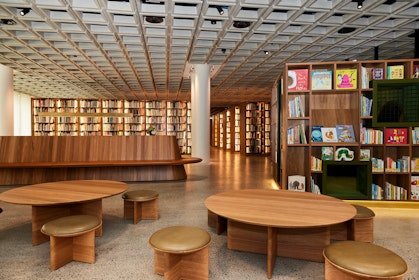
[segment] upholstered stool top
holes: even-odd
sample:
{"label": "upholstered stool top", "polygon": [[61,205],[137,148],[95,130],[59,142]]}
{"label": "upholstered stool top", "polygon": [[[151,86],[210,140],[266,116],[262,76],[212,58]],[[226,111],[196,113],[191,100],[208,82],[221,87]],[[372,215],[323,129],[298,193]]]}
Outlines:
{"label": "upholstered stool top", "polygon": [[408,268],[406,262],[401,257],[389,250],[380,246],[369,243],[354,241],[340,241],[342,242],[337,242],[330,245],[324,249],[324,256],[331,262],[340,267],[360,274],[364,274],[369,276],[384,277],[400,276],[408,272]]}
{"label": "upholstered stool top", "polygon": [[151,190],[137,190],[135,191],[130,191],[123,194],[122,197],[124,200],[133,201],[147,201],[152,200],[158,197],[159,195],[159,193],[155,191]]}
{"label": "upholstered stool top", "polygon": [[67,236],[71,236],[92,230],[99,227],[102,223],[98,217],[89,215],[71,215],[73,216],[68,216],[56,219],[51,221],[44,224],[41,230],[46,235],[63,237]]}
{"label": "upholstered stool top", "polygon": [[357,212],[356,216],[354,218],[362,219],[363,218],[370,218],[375,216],[375,214],[370,208],[363,206],[355,204],[351,204],[356,208]]}
{"label": "upholstered stool top", "polygon": [[185,226],[172,226],[160,230],[156,232],[151,236],[149,240],[149,244],[157,250],[172,253],[186,253],[196,251],[206,246],[211,242],[211,238],[208,232],[202,229],[197,227]]}

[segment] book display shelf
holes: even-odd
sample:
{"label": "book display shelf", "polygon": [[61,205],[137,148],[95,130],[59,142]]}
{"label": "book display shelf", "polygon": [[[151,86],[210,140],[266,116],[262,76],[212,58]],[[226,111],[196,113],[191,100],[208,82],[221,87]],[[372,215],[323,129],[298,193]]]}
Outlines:
{"label": "book display shelf", "polygon": [[[419,79],[411,79],[419,69],[419,59],[386,60],[304,63],[296,63],[286,64],[281,81],[281,112],[280,141],[282,149],[278,154],[280,165],[280,181],[287,186],[289,176],[302,175],[305,179],[306,191],[319,192],[333,195],[341,198],[383,200],[418,200],[416,187],[419,170],[416,166],[419,161],[419,141],[415,138],[418,128],[415,123],[419,118]],[[358,188],[361,177],[371,183],[369,187]],[[397,120],[381,119],[384,108],[390,117]],[[345,182],[353,182],[352,186],[347,185],[347,189],[352,189],[353,193],[345,193]],[[400,106],[394,106],[395,101],[403,107],[400,111]]]}
{"label": "book display shelf", "polygon": [[146,135],[147,128],[154,127],[157,135],[175,135],[177,139],[182,154],[191,154],[191,111],[190,102],[178,101],[149,101],[127,100],[96,100],[74,99],[32,99],[32,106],[33,110],[32,119],[32,135],[37,136],[112,136]]}
{"label": "book display shelf", "polygon": [[256,103],[250,103],[246,104],[246,127],[245,136],[246,142],[246,154],[270,154],[270,104],[263,102],[258,102]]}

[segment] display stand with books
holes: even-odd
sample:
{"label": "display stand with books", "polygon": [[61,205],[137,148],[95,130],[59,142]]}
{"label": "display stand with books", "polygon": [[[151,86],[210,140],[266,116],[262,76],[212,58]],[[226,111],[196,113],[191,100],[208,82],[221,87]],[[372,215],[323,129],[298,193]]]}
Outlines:
{"label": "display stand with books", "polygon": [[[310,179],[306,186],[306,191],[316,191],[311,189],[316,185],[322,193],[323,178],[325,165],[336,162],[335,153],[340,150],[341,157],[347,151],[349,161],[339,161],[340,165],[364,166],[369,163],[370,170],[363,174],[371,178],[370,190],[372,195],[365,199],[400,200],[418,200],[415,185],[411,183],[411,179],[419,175],[419,125],[407,125],[402,127],[395,125],[388,125],[384,122],[374,126],[373,122],[379,115],[373,110],[376,102],[373,97],[375,83],[389,81],[410,83],[407,79],[413,77],[419,67],[419,59],[407,59],[405,60],[381,60],[304,63],[290,63],[285,65],[283,78],[297,70],[305,74],[307,72],[308,86],[297,87],[295,81],[288,85],[289,79],[282,78],[281,123],[281,150],[278,154],[281,172],[280,181],[288,183],[288,176],[298,174]],[[302,104],[300,108],[294,104]],[[391,97],[398,95],[394,93]]]}

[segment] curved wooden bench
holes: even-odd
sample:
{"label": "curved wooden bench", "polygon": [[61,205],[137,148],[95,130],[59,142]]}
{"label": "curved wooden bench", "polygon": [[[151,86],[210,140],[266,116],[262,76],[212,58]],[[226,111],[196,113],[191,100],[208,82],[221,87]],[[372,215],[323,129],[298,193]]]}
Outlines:
{"label": "curved wooden bench", "polygon": [[393,252],[383,247],[369,243],[354,241],[340,241],[332,244],[326,247],[323,252],[325,260],[325,280],[333,280],[340,279],[351,280],[370,279],[401,280],[408,271],[408,267],[405,261],[399,256]]}
{"label": "curved wooden bench", "polygon": [[124,200],[124,219],[133,219],[133,223],[136,224],[142,219],[158,220],[158,201],[159,193],[155,191],[151,190],[136,190],[134,191],[130,191],[123,194],[122,197]]}
{"label": "curved wooden bench", "polygon": [[188,226],[175,226],[162,229],[154,233],[149,239],[149,243],[154,249],[154,271],[156,274],[163,275],[165,280],[175,280],[184,279],[199,280],[208,279],[209,275],[209,264],[208,247],[211,241],[209,233],[201,228]]}
{"label": "curved wooden bench", "polygon": [[74,260],[89,263],[95,263],[95,230],[102,225],[102,221],[95,216],[87,215],[73,215],[56,219],[48,222],[41,227],[41,232],[49,236],[50,236],[50,269],[55,270]]}

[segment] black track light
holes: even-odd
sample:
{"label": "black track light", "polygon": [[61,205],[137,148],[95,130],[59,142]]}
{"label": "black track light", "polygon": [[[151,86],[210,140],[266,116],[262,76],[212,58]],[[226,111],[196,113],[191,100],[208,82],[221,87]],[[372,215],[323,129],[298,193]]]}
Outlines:
{"label": "black track light", "polygon": [[263,52],[267,55],[269,55],[269,51],[266,50]]}
{"label": "black track light", "polygon": [[362,9],[363,8],[363,4],[364,0],[358,0],[357,3],[357,7],[358,9]]}
{"label": "black track light", "polygon": [[30,8],[25,8],[21,10],[20,13],[21,16],[24,16],[30,12]]}
{"label": "black track light", "polygon": [[221,16],[222,15],[224,14],[224,11],[222,7],[218,6],[216,6],[216,8]]}
{"label": "black track light", "polygon": [[214,25],[218,22],[215,20],[211,20],[211,24]]}

